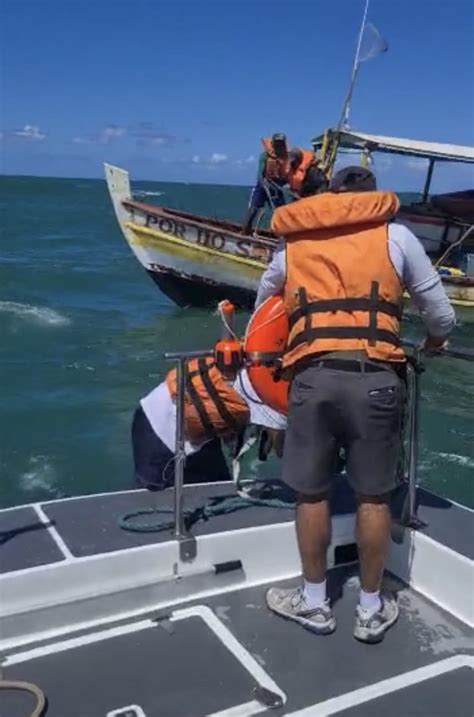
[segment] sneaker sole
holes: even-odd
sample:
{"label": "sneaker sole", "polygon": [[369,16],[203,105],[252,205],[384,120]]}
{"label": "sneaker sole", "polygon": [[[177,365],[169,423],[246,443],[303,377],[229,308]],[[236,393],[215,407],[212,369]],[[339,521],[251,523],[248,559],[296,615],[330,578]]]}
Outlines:
{"label": "sneaker sole", "polygon": [[333,618],[333,623],[326,626],[319,627],[306,618],[290,615],[284,611],[280,611],[278,608],[271,606],[267,602],[267,607],[274,613],[287,620],[296,622],[309,631],[321,635],[327,635],[333,633],[336,628],[336,622]]}
{"label": "sneaker sole", "polygon": [[375,633],[369,632],[366,634],[357,634],[355,629],[353,634],[356,639],[361,642],[372,644],[376,644],[381,642],[384,638],[385,632],[392,626],[393,626],[398,619],[399,615],[399,610],[397,610],[396,615],[390,620],[386,622],[379,628],[379,632]]}

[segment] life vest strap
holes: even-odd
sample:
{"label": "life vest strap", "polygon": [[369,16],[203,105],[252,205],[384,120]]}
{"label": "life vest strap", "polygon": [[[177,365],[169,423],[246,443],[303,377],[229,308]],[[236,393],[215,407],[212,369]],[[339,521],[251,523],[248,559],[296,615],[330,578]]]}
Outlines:
{"label": "life vest strap", "polygon": [[378,298],[378,295],[374,298],[371,293],[371,298],[352,298],[342,299],[320,300],[309,302],[304,305],[300,305],[289,317],[289,326],[291,330],[296,323],[303,317],[307,318],[310,314],[317,313],[323,313],[341,311],[351,312],[360,311],[371,313],[375,310],[376,313],[383,313],[401,320],[402,314],[401,308],[396,304]]}
{"label": "life vest strap", "polygon": [[214,433],[212,422],[201,399],[201,398],[193,383],[192,378],[199,373],[202,377],[202,371],[196,371],[190,372],[186,364],[186,374],[185,378],[186,384],[186,390],[198,415],[206,434],[211,435]]}
{"label": "life vest strap", "polygon": [[225,423],[235,431],[238,431],[240,427],[238,423],[223,401],[211,380],[209,376],[209,366],[204,358],[198,359],[198,369],[200,372],[203,383],[218,412]]}
{"label": "life vest strap", "polygon": [[295,335],[287,347],[286,352],[291,351],[302,343],[310,343],[315,340],[320,339],[364,339],[375,342],[379,341],[391,344],[397,347],[401,345],[400,337],[396,334],[390,331],[376,328],[374,329],[370,326],[354,327],[356,326],[335,326],[333,327],[317,327],[302,331]]}

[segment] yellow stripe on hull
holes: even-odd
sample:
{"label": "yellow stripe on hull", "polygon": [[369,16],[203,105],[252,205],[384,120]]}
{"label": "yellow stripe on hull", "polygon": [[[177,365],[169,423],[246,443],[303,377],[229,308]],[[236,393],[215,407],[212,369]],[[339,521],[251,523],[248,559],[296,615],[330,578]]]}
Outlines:
{"label": "yellow stripe on hull", "polygon": [[[237,270],[248,278],[258,280],[261,274],[266,267],[265,263],[254,259],[223,252],[210,247],[187,241],[175,236],[170,235],[158,230],[128,222],[124,225],[132,232],[131,243],[142,247],[154,248],[173,256],[178,256],[189,261],[204,264],[211,263],[215,268],[217,263],[228,269],[235,265]],[[474,308],[474,300],[458,298],[450,296],[450,302],[455,306]],[[404,298],[409,298],[407,293]]]}
{"label": "yellow stripe on hull", "polygon": [[262,272],[266,268],[266,264],[254,259],[223,252],[206,246],[184,240],[157,230],[127,222],[125,226],[132,232],[133,236],[131,243],[144,247],[157,248],[161,251],[191,261],[216,264],[216,259],[227,266],[238,265],[240,270],[247,269],[244,273],[258,279]]}

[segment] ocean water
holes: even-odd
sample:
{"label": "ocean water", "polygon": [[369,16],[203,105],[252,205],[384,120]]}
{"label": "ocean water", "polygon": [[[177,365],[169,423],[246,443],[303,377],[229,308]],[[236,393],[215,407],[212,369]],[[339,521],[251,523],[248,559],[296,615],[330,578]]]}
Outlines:
{"label": "ocean water", "polygon": [[[210,311],[177,308],[155,287],[130,252],[116,222],[104,180],[0,177],[1,236],[0,257],[0,351],[2,394],[0,409],[0,507],[45,499],[129,488],[132,480],[130,422],[138,400],[164,377],[167,367],[162,357],[164,351],[202,348],[212,345],[220,326]],[[431,361],[423,377],[420,473],[423,484],[462,503],[474,506],[473,475],[474,459],[471,416],[474,390],[473,364],[445,359]],[[246,188],[142,182],[133,186],[149,201],[214,216],[239,219],[244,211],[248,193]],[[473,346],[472,326],[465,311],[452,342]],[[251,474],[275,475],[279,468],[276,459],[259,467],[254,459],[246,464]],[[418,321],[408,316],[403,330],[412,338],[422,334]],[[241,314],[238,321],[243,328],[247,315]]]}

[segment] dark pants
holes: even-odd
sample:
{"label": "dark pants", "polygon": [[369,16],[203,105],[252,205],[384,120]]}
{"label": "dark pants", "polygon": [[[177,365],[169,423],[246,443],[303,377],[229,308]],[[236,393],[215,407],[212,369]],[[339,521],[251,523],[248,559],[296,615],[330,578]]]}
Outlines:
{"label": "dark pants", "polygon": [[322,363],[310,365],[298,372],[292,382],[289,397],[288,425],[283,460],[283,480],[300,494],[319,495],[329,491],[336,461],[340,448],[344,449],[346,468],[349,481],[357,494],[365,496],[380,496],[391,491],[397,484],[397,469],[401,444],[402,422],[405,389],[403,380],[392,370],[384,369],[374,372],[354,372],[326,367]]}
{"label": "dark pants", "polygon": [[[161,490],[172,485],[174,481],[174,454],[161,440],[154,432],[141,406],[135,412],[132,427],[132,441],[135,472],[135,487],[146,488],[153,491]],[[223,454],[220,440],[215,439],[205,444],[198,452],[187,457],[184,469],[184,484],[232,480],[225,457]]]}
{"label": "dark pants", "polygon": [[285,196],[283,190],[275,184],[266,184],[267,190],[259,179],[252,190],[246,215],[244,222],[243,231],[244,234],[250,234],[258,211],[268,203],[270,206],[277,207],[285,204]]}
{"label": "dark pants", "polygon": [[274,184],[267,184],[265,189],[265,187],[259,179],[251,192],[249,203],[249,211],[256,211],[264,206],[271,201],[275,207],[285,204],[285,197],[282,189]]}

